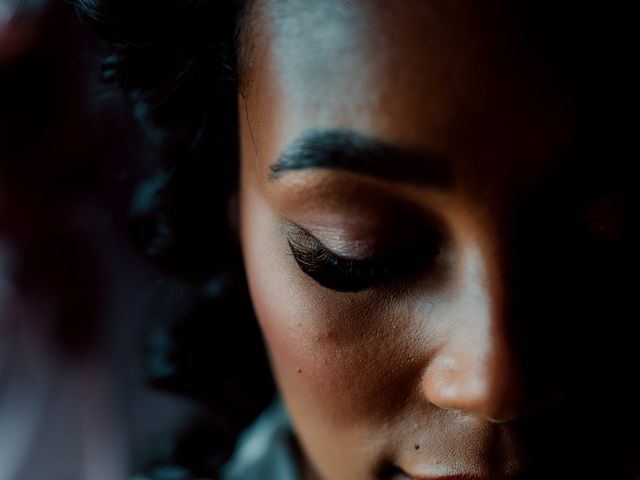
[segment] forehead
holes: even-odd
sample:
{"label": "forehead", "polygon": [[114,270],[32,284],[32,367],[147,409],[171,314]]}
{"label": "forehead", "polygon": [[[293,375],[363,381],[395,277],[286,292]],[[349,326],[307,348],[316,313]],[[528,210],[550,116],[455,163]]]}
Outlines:
{"label": "forehead", "polygon": [[400,3],[377,0],[265,0],[257,4],[253,20],[254,45],[249,75],[251,80],[247,95],[249,116],[261,112],[253,120],[261,133],[254,139],[264,154],[263,161],[275,160],[279,150],[310,129],[343,128],[414,148],[444,151],[451,157],[469,160],[458,164],[477,169],[486,158],[509,163],[518,155],[521,168],[526,162],[522,150],[532,158],[543,158],[546,150],[565,140],[573,126],[573,107],[567,77],[550,62],[544,48],[544,38],[524,9],[516,9],[501,1],[475,2],[459,0],[406,0]]}

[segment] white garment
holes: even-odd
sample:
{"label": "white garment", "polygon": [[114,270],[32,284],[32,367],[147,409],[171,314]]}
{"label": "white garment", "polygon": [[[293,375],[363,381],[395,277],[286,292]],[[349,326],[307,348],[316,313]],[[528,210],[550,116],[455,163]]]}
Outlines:
{"label": "white garment", "polygon": [[223,468],[221,474],[221,480],[299,480],[298,470],[294,450],[291,424],[285,409],[281,401],[277,400],[259,416],[256,420],[239,438],[236,450],[229,461]]}

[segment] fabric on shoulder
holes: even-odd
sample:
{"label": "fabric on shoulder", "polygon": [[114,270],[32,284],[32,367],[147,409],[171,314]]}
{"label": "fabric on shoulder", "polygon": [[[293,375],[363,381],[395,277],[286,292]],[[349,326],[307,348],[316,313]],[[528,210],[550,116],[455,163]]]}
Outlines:
{"label": "fabric on shoulder", "polygon": [[299,480],[298,470],[296,461],[291,424],[282,401],[278,399],[260,415],[252,425],[240,435],[236,450],[229,461],[223,468],[220,476],[221,480]]}

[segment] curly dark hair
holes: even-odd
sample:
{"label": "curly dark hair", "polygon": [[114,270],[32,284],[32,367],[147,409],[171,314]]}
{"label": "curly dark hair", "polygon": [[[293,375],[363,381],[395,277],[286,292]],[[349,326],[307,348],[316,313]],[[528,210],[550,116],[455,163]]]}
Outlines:
{"label": "curly dark hair", "polygon": [[[103,64],[102,77],[123,91],[148,137],[147,148],[152,149],[149,178],[140,185],[131,207],[130,236],[139,248],[167,271],[201,286],[201,298],[188,315],[161,332],[168,341],[150,342],[148,349],[150,381],[157,387],[187,395],[203,403],[216,415],[215,426],[207,429],[201,425],[189,430],[168,461],[189,468],[189,475],[213,477],[232,451],[237,435],[271,401],[274,391],[266,357],[248,294],[231,207],[237,186],[238,152],[237,107],[237,49],[240,26],[249,2],[236,0],[166,0],[77,0],[76,5],[82,17],[110,46],[110,52]],[[163,369],[155,368],[159,356]]]}

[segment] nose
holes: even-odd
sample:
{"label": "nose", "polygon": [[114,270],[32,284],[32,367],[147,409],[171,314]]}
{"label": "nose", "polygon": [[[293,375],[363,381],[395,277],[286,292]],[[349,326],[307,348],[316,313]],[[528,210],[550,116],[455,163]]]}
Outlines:
{"label": "nose", "polygon": [[442,318],[444,334],[436,352],[432,354],[423,374],[421,385],[423,394],[429,402],[443,409],[456,410],[497,423],[512,421],[524,415],[532,407],[526,393],[526,375],[521,360],[521,355],[512,336],[507,313],[504,280],[492,257],[475,247],[466,251],[460,263],[448,301],[443,301],[439,314]]}

